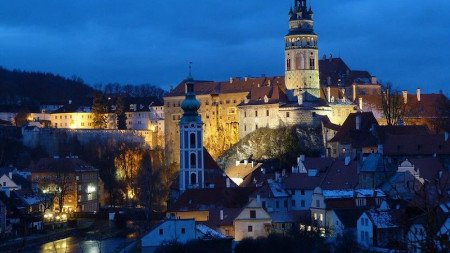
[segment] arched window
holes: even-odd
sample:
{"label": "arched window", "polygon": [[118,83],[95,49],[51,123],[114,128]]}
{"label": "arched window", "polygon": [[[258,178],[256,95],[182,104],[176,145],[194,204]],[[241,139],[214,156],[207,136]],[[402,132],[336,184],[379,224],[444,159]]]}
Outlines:
{"label": "arched window", "polygon": [[315,69],[315,59],[314,58],[310,58],[310,69],[313,70]]}
{"label": "arched window", "polygon": [[191,133],[190,136],[190,148],[195,148],[196,146],[196,137],[195,133]]}
{"label": "arched window", "polygon": [[197,166],[197,162],[196,155],[195,153],[191,153],[190,156],[190,167],[192,168],[196,168]]}
{"label": "arched window", "polygon": [[289,72],[291,69],[291,59],[287,59],[286,63],[286,67]]}
{"label": "arched window", "polygon": [[191,185],[193,185],[197,184],[197,175],[194,173],[192,173],[190,177],[190,181]]}

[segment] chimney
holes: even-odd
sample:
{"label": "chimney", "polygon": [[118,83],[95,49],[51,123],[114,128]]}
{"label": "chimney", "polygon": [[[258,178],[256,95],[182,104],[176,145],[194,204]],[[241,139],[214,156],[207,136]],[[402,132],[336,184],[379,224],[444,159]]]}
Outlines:
{"label": "chimney", "polygon": [[233,77],[230,77],[230,84],[233,83]]}
{"label": "chimney", "polygon": [[244,160],[244,165],[247,166],[248,164],[248,160]]}
{"label": "chimney", "polygon": [[379,154],[383,154],[384,152],[384,148],[383,144],[378,144],[378,152]]}
{"label": "chimney", "polygon": [[303,163],[305,160],[305,155],[301,154],[303,155],[300,155],[300,159]]}
{"label": "chimney", "polygon": [[417,97],[417,101],[420,102],[421,100],[421,89],[419,88],[418,87],[416,91]]}
{"label": "chimney", "polygon": [[360,110],[363,111],[363,98],[361,97],[359,97],[359,102],[358,100],[359,104],[358,105]]}
{"label": "chimney", "polygon": [[327,78],[327,85],[330,86],[331,84],[331,78],[329,75]]}
{"label": "chimney", "polygon": [[260,194],[257,194],[256,198],[256,202],[259,203],[261,203],[261,198]]}
{"label": "chimney", "polygon": [[356,130],[360,130],[361,126],[361,119],[362,121],[361,116],[362,115],[358,114],[357,113],[355,121],[356,123]]}
{"label": "chimney", "polygon": [[240,161],[238,160],[236,160],[235,166],[239,166],[240,165]]}
{"label": "chimney", "polygon": [[9,178],[12,179],[12,174],[14,173],[10,172],[9,173]]}
{"label": "chimney", "polygon": [[404,104],[407,104],[408,97],[408,93],[407,90],[403,90],[402,93],[403,100]]}
{"label": "chimney", "polygon": [[303,103],[303,94],[298,94],[297,98],[299,106],[300,105],[304,104]]}
{"label": "chimney", "polygon": [[353,84],[352,87],[352,101],[356,101],[357,93],[357,88],[356,84]]}
{"label": "chimney", "polygon": [[244,81],[247,82],[248,81],[248,77],[244,77]]}
{"label": "chimney", "polygon": [[223,220],[224,218],[224,211],[222,210],[220,210],[220,220]]}
{"label": "chimney", "polygon": [[329,86],[327,86],[327,99],[328,103],[331,103],[331,87]]}
{"label": "chimney", "polygon": [[70,106],[72,104],[72,100],[70,100],[68,102]]}
{"label": "chimney", "polygon": [[446,143],[449,139],[449,132],[445,132],[444,135],[444,139]]}
{"label": "chimney", "polygon": [[230,180],[227,176],[226,181],[226,188],[230,188],[231,186]]}
{"label": "chimney", "polygon": [[373,85],[378,84],[378,81],[376,76],[372,76],[371,79],[371,84],[375,84]]}

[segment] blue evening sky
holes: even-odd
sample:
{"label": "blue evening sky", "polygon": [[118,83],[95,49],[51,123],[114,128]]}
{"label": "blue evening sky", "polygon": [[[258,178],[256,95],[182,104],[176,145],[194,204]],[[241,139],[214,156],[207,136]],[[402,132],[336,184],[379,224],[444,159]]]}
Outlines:
{"label": "blue evening sky", "polygon": [[[0,2],[0,65],[7,68],[51,72],[66,76],[78,75],[90,84],[116,82],[138,84],[148,82],[166,88],[175,85],[187,75],[188,61],[194,62],[193,71],[195,79],[226,80],[232,76],[283,75],[283,37],[287,31],[287,12],[294,0],[128,0],[5,0]],[[419,86],[426,92],[449,91],[450,69],[450,0],[309,0],[315,13],[316,31],[319,36],[319,54],[339,56],[353,69],[367,70],[383,81],[392,81],[395,85],[412,91]]]}

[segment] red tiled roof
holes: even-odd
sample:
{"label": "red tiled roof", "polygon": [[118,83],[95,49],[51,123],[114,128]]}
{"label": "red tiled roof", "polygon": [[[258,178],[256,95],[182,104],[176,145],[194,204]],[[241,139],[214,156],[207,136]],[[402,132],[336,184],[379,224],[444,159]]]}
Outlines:
{"label": "red tiled roof", "polygon": [[[340,129],[330,142],[338,142],[342,144],[351,144],[353,148],[359,148],[364,147],[375,146],[378,144],[376,138],[370,130],[373,125],[378,126],[378,124],[372,112],[359,112],[357,113],[351,113],[347,118]],[[356,119],[357,115],[361,117],[361,123],[360,130],[356,130]]]}
{"label": "red tiled roof", "polygon": [[[422,94],[419,102],[416,94],[408,94],[407,98],[407,102],[405,110],[405,118],[431,118],[440,116],[438,111],[440,102],[443,100],[448,99],[442,94]],[[382,108],[380,95],[366,95],[358,96],[363,98],[363,103],[379,110],[383,109]]]}
{"label": "red tiled roof", "polygon": [[[329,76],[331,80],[331,84],[334,85],[338,84],[338,79],[342,79],[346,77],[350,70],[349,68],[341,58],[333,58],[329,59],[323,59],[319,60],[319,64],[320,76],[321,85],[326,86],[328,85],[328,78]],[[346,80],[340,80],[343,82]]]}
{"label": "red tiled roof", "polygon": [[392,156],[400,155],[404,156],[421,155],[433,155],[450,154],[450,140],[445,141],[445,137],[444,134],[423,134],[421,135],[389,135],[385,138],[384,147],[384,154]]}
{"label": "red tiled roof", "polygon": [[346,167],[344,161],[337,159],[330,168],[327,172],[325,177],[320,186],[324,190],[336,190],[349,189],[353,189],[357,186],[358,182],[357,163],[356,161],[351,161]]}
{"label": "red tiled roof", "polygon": [[250,188],[236,187],[234,188],[215,188],[193,189],[186,190],[174,204],[174,205],[170,207],[170,211],[179,211],[202,210],[220,209],[227,208],[242,208],[248,203],[250,194],[252,194],[255,190],[255,188]]}
{"label": "red tiled roof", "polygon": [[[225,82],[201,81],[195,81],[194,90],[197,95],[212,94],[224,94],[228,93],[249,92],[251,91],[253,87],[264,87],[271,85],[279,85],[284,88],[284,77],[277,76],[275,77],[269,77],[247,78],[235,78],[231,81]],[[175,88],[165,97],[184,96],[185,94],[185,79]]]}
{"label": "red tiled roof", "polygon": [[[357,162],[355,161],[350,162],[350,164],[346,166],[343,160],[329,158],[306,158],[306,168],[309,169],[317,168],[320,172],[315,176],[310,176],[306,173],[294,173],[285,178],[284,185],[287,189],[299,189],[312,190],[319,186],[324,190],[354,189],[358,183]],[[308,166],[308,160],[310,161]]]}

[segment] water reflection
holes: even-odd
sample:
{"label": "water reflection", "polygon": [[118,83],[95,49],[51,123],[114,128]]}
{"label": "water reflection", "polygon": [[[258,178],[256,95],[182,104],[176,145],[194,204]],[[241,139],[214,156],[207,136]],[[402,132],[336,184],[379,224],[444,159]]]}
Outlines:
{"label": "water reflection", "polygon": [[123,247],[130,242],[130,239],[122,238],[112,238],[101,241],[93,240],[83,240],[79,238],[73,237],[70,237],[58,240],[44,244],[42,246],[22,251],[28,253],[89,253],[112,252]]}

